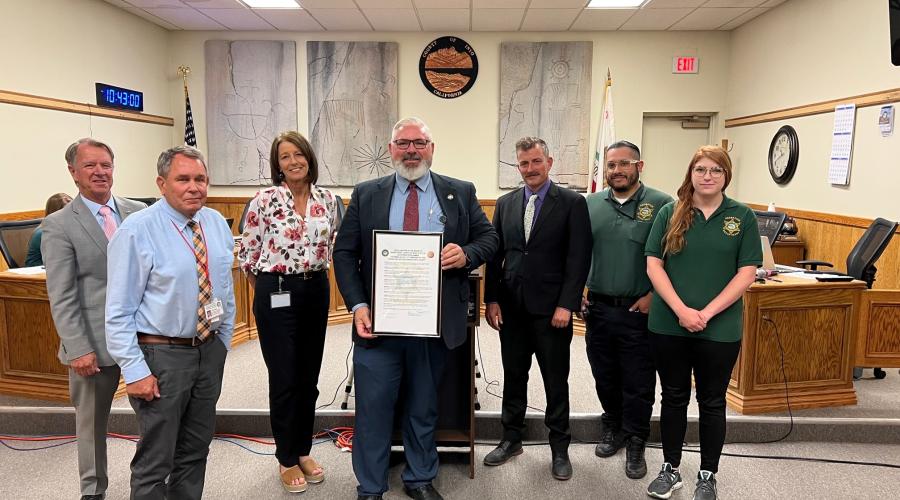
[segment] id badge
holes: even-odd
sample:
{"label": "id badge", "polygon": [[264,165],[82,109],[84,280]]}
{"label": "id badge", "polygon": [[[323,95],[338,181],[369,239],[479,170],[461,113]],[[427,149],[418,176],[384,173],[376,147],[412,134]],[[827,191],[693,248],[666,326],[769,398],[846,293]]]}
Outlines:
{"label": "id badge", "polygon": [[289,307],[291,304],[291,295],[289,291],[282,292],[274,292],[270,294],[271,306],[272,309],[278,308]]}
{"label": "id badge", "polygon": [[216,298],[210,302],[204,305],[204,311],[206,319],[212,323],[218,321],[224,313],[224,309],[223,304],[221,300]]}

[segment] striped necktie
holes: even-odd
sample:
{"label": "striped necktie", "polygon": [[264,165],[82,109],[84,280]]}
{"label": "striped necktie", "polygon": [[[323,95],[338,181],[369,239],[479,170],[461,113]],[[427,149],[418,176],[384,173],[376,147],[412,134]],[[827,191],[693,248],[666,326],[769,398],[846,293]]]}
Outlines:
{"label": "striped necktie", "polygon": [[533,221],[535,213],[535,203],[538,197],[538,194],[532,194],[529,198],[525,210],[523,223],[524,227],[524,234],[526,243],[528,242],[532,229]]}
{"label": "striped necktie", "polygon": [[193,220],[189,220],[187,224],[191,228],[193,237],[192,240],[194,245],[197,268],[199,291],[198,299],[199,305],[197,312],[198,317],[197,336],[196,340],[198,344],[203,342],[212,332],[210,323],[205,314],[204,305],[210,303],[212,298],[212,290],[211,283],[209,279],[207,251],[204,239],[199,224]]}

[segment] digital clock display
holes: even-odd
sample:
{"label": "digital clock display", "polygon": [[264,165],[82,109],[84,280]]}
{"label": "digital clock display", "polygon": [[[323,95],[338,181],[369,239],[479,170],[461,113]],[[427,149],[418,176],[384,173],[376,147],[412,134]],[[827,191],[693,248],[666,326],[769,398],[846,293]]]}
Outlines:
{"label": "digital clock display", "polygon": [[96,83],[96,99],[98,107],[99,106],[141,112],[143,111],[143,93],[138,91],[123,88],[101,83]]}

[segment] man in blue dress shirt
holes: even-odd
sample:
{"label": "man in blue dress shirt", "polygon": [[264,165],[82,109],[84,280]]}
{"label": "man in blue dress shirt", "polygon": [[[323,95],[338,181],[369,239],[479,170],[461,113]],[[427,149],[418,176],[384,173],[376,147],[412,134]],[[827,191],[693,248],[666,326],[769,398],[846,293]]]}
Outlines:
{"label": "man in blue dress shirt", "polygon": [[157,183],[164,198],[122,223],[108,247],[108,290],[106,306],[106,335],[109,352],[122,370],[130,401],[139,421],[140,439],[131,466],[131,499],[202,498],[207,456],[215,425],[215,406],[220,394],[225,359],[233,331],[235,308],[231,270],[233,259],[233,235],[220,213],[205,207],[209,175],[201,152],[186,145],[165,150],[159,157]]}

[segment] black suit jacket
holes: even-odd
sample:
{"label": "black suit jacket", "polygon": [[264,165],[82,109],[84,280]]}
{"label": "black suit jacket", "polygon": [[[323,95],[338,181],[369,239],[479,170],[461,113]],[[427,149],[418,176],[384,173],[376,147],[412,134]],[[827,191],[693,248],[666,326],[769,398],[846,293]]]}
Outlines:
{"label": "black suit jacket", "polygon": [[[492,258],[498,246],[498,236],[479,205],[474,184],[429,172],[438,200],[446,219],[444,230],[444,244],[455,243],[462,247],[468,259],[468,267],[442,272],[441,335],[449,349],[462,345],[466,338],[467,303],[469,296],[468,273]],[[333,253],[336,280],[348,310],[360,303],[371,304],[372,276],[372,230],[389,230],[390,205],[395,184],[395,174],[362,183],[355,187],[347,210],[338,233]],[[357,337],[354,324],[353,338],[357,344],[370,345],[376,343]]]}
{"label": "black suit jacket", "polygon": [[585,198],[572,190],[561,188],[554,183],[550,187],[535,222],[527,245],[524,238],[524,225],[523,187],[497,199],[493,223],[500,236],[500,247],[494,259],[488,263],[485,281],[485,302],[498,302],[503,314],[514,314],[517,310],[539,315],[552,315],[557,305],[575,312],[580,310],[583,290],[589,271],[592,247],[592,239],[588,212]]}

